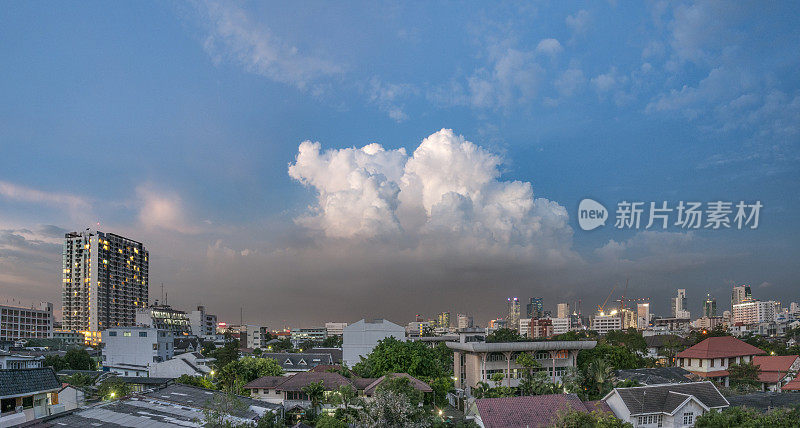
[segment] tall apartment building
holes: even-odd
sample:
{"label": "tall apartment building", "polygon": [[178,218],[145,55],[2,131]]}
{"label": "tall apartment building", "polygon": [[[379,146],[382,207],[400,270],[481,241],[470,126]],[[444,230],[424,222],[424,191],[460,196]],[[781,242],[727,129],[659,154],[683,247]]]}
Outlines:
{"label": "tall apartment building", "polygon": [[776,302],[772,301],[747,301],[733,306],[733,322],[748,325],[775,321],[775,314]]}
{"label": "tall apartment building", "polygon": [[0,305],[0,340],[16,341],[21,339],[48,338],[52,337],[53,323],[53,304],[48,302],[40,302],[38,309],[31,307],[31,308],[8,306]]}
{"label": "tall apartment building", "polygon": [[457,317],[457,327],[459,330],[468,328],[472,328],[474,325],[473,317],[468,315],[462,314],[458,314]]}
{"label": "tall apartment building", "polygon": [[731,309],[735,305],[751,301],[753,300],[752,296],[751,287],[748,285],[741,285],[739,286],[734,286],[732,290],[731,305]]}
{"label": "tall apartment building", "polygon": [[717,309],[716,300],[707,293],[707,297],[703,305],[703,312],[702,316],[710,318],[717,316]]}
{"label": "tall apartment building", "polygon": [[677,289],[677,296],[671,299],[671,304],[672,314],[674,318],[687,319],[691,317],[690,313],[687,308],[686,289]]}
{"label": "tall apartment building", "polygon": [[136,324],[140,326],[145,326],[159,329],[172,331],[175,336],[188,335],[192,333],[189,317],[184,311],[177,310],[168,305],[152,305],[152,306],[137,309],[136,316]]}
{"label": "tall apartment building", "polygon": [[557,318],[569,318],[570,312],[570,307],[568,303],[560,303],[558,304],[557,305]]}
{"label": "tall apartment building", "polygon": [[649,302],[644,303],[637,303],[637,318],[636,323],[638,329],[646,329],[649,325],[651,316],[650,315],[650,306]]}
{"label": "tall apartment building", "polygon": [[192,334],[201,337],[215,335],[217,324],[217,316],[215,315],[208,314],[204,306],[198,306],[197,310],[193,311],[188,314],[189,321]]}
{"label": "tall apartment building", "polygon": [[88,343],[97,343],[100,339],[99,332],[111,327],[126,326],[134,326],[136,321],[136,310],[148,306],[149,272],[148,274],[149,257],[147,251],[142,243],[111,233],[87,230],[83,232],[73,232],[66,234],[62,252],[63,296],[63,329],[83,332]]}
{"label": "tall apartment building", "polygon": [[[507,299],[507,321],[509,326],[516,326],[518,325],[520,318],[520,304],[517,298],[513,297]],[[509,328],[515,328],[511,327]]]}
{"label": "tall apartment building", "polygon": [[541,297],[531,297],[528,304],[526,306],[526,318],[540,318],[544,317],[543,300]]}
{"label": "tall apartment building", "polygon": [[450,326],[450,312],[445,311],[438,314],[437,319],[437,324],[439,328],[449,328]]}

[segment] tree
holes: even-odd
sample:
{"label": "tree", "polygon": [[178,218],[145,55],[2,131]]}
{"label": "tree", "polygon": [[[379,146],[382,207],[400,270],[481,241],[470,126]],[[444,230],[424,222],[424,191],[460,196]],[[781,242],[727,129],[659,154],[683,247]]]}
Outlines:
{"label": "tree", "polygon": [[434,405],[441,407],[447,406],[449,402],[447,398],[447,394],[454,389],[454,383],[452,377],[440,377],[432,380],[429,384],[433,390],[434,398]]}
{"label": "tree", "polygon": [[211,352],[211,356],[216,359],[215,364],[218,369],[222,369],[231,362],[237,360],[239,357],[239,341],[236,339],[230,338],[229,334],[226,334],[226,342],[224,346],[220,348],[218,348]]}
{"label": "tree", "polygon": [[760,385],[758,378],[761,371],[759,366],[754,365],[752,362],[747,363],[735,364],[729,366],[728,370],[730,378],[730,386],[740,391],[749,391],[757,389]]}
{"label": "tree", "polygon": [[587,379],[590,383],[590,390],[592,386],[595,393],[594,397],[600,398],[612,389],[613,373],[612,366],[602,359],[598,359],[590,364],[587,370]]}
{"label": "tree", "polygon": [[678,352],[682,351],[685,347],[681,340],[675,336],[670,336],[665,340],[663,345],[658,352],[659,356],[665,357],[667,360],[667,366],[670,367],[674,365],[675,361],[675,357]]}
{"label": "tree", "polygon": [[407,395],[390,388],[380,389],[376,391],[373,400],[366,402],[360,414],[357,426],[361,427],[378,428],[429,427],[430,423],[424,410],[410,400]]}
{"label": "tree", "polygon": [[201,376],[191,376],[187,374],[183,374],[174,381],[177,383],[184,384],[203,388],[210,389],[217,389],[215,385],[208,378]]}
{"label": "tree", "polygon": [[233,426],[228,419],[231,414],[244,410],[248,407],[240,401],[236,395],[229,393],[224,393],[220,394],[216,394],[209,405],[203,410],[204,418],[204,426],[215,428],[229,428]]}
{"label": "tree", "polygon": [[495,384],[496,387],[500,387],[504,378],[504,374],[502,373],[495,373],[491,375],[491,380],[496,383]]}
{"label": "tree", "polygon": [[96,370],[96,363],[91,357],[85,349],[71,348],[66,353],[64,356],[64,360],[71,370]]}
{"label": "tree", "polygon": [[82,373],[75,373],[74,375],[68,376],[64,378],[64,382],[77,387],[93,385],[94,383],[95,377],[88,374]]}
{"label": "tree", "polygon": [[573,410],[563,410],[558,412],[558,417],[554,425],[557,428],[622,428],[633,427],[633,425],[616,418],[613,414],[606,412],[594,411],[590,413]]}
{"label": "tree", "polygon": [[646,352],[647,346],[646,342],[641,332],[634,328],[630,328],[626,331],[616,330],[609,331],[606,335],[606,343],[618,346],[624,346],[629,350],[634,353],[644,354]]}
{"label": "tree", "polygon": [[486,382],[480,381],[472,391],[476,398],[487,398],[491,389],[490,385]]}
{"label": "tree", "polygon": [[308,396],[311,402],[311,406],[312,414],[311,419],[315,419],[318,414],[320,403],[324,395],[325,389],[322,381],[317,382],[313,382],[301,388],[304,393]]}
{"label": "tree", "polygon": [[746,407],[730,407],[722,411],[711,411],[697,417],[695,423],[695,427],[701,428],[720,427],[742,427],[746,428],[769,427],[778,428],[787,427],[796,427],[798,419],[800,421],[800,408],[795,406],[794,408],[779,408],[763,413],[757,411]]}
{"label": "tree", "polygon": [[205,356],[211,356],[212,354],[216,349],[215,343],[211,341],[207,341],[202,344],[201,354]]}
{"label": "tree", "polygon": [[355,409],[349,407],[358,402],[358,393],[351,385],[342,385],[334,392],[336,393],[330,395],[329,402],[334,405],[342,407],[336,411],[337,419],[338,419],[344,422],[350,422],[357,417],[358,413]]}
{"label": "tree", "polygon": [[362,377],[369,377],[376,378],[391,373],[405,373],[424,380],[428,380],[444,376],[449,376],[453,374],[438,356],[436,351],[420,341],[400,341],[392,336],[380,341],[370,354],[353,367],[353,372]]}
{"label": "tree", "polygon": [[342,336],[334,335],[330,335],[325,338],[321,343],[321,347],[328,348],[340,348],[342,345]]}
{"label": "tree", "polygon": [[500,328],[487,335],[486,340],[487,343],[499,343],[512,342],[527,341],[527,339],[523,338],[515,329],[505,328]]}
{"label": "tree", "polygon": [[321,415],[317,420],[315,426],[317,428],[346,428],[348,427],[347,423],[343,422],[335,417],[328,415]]}
{"label": "tree", "polygon": [[257,357],[260,357],[262,354],[262,350],[259,348],[255,348],[253,351],[253,355]]}
{"label": "tree", "polygon": [[397,376],[387,375],[384,380],[380,383],[376,389],[376,391],[389,391],[406,396],[412,404],[417,405],[423,401],[423,394],[419,391],[415,389],[408,378],[404,376]]}
{"label": "tree", "polygon": [[69,367],[65,360],[61,356],[57,355],[46,355],[42,364],[47,367],[51,367],[56,372],[69,369]]}
{"label": "tree", "polygon": [[218,375],[219,383],[225,388],[231,390],[238,384],[242,385],[264,376],[279,376],[283,374],[283,370],[276,360],[269,358],[265,358],[245,357],[231,362],[220,369]]}
{"label": "tree", "polygon": [[115,377],[112,376],[101,383],[98,388],[97,393],[99,397],[105,400],[117,400],[130,394],[132,391],[130,384],[124,382]]}

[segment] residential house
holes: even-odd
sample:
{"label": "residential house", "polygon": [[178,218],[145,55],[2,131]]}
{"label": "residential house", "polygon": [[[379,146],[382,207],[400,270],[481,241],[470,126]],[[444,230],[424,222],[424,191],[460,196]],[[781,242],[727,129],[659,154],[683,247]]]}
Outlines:
{"label": "residential house", "polygon": [[696,418],[707,412],[721,410],[728,407],[729,403],[712,382],[708,381],[684,383],[624,388],[615,388],[602,399],[611,409],[616,417],[637,427],[689,427],[694,426]]}
{"label": "residential house", "polygon": [[762,390],[766,391],[781,392],[783,387],[795,378],[800,368],[800,357],[797,355],[790,355],[786,356],[755,356],[753,360],[753,364],[759,366],[760,371],[758,379],[762,384]]}
{"label": "residential house", "polygon": [[11,369],[0,370],[0,426],[5,427],[19,424],[56,413],[64,411],[64,406],[59,404],[58,393],[62,385],[52,368],[46,366],[45,368]]}
{"label": "residential house", "polygon": [[328,353],[262,353],[260,357],[274,359],[286,373],[306,372],[319,365],[330,365],[334,363],[332,356]]}
{"label": "residential house", "polygon": [[619,380],[630,380],[638,382],[641,385],[653,385],[679,383],[686,383],[699,380],[699,377],[684,369],[679,367],[657,367],[653,368],[646,368],[619,370],[615,371],[615,377]]}
{"label": "residential house", "polygon": [[568,410],[583,412],[603,411],[611,412],[610,408],[602,401],[589,402],[580,400],[576,394],[554,394],[550,395],[492,398],[477,399],[465,412],[466,417],[473,420],[477,425],[483,428],[513,428],[524,427],[533,428],[554,426],[560,412]]}
{"label": "residential house", "polygon": [[143,327],[115,327],[102,331],[102,362],[103,370],[115,372],[123,376],[148,376],[148,368],[150,364],[170,360],[173,356],[173,350],[174,336],[172,331]]}
{"label": "residential house", "polygon": [[62,387],[58,392],[58,403],[63,405],[65,411],[70,411],[85,405],[85,393],[82,388],[76,387],[66,383],[62,383]]}
{"label": "residential house", "polygon": [[13,369],[36,368],[42,367],[42,362],[45,357],[20,354],[16,352],[9,352],[0,350],[0,369]]}
{"label": "residential house", "polygon": [[729,385],[729,375],[728,368],[732,365],[752,362],[755,356],[765,354],[764,351],[731,336],[724,336],[720,337],[710,337],[676,355],[677,365],[701,377],[711,379],[727,386]]}
{"label": "residential house", "polygon": [[656,359],[659,365],[665,366],[669,366],[673,365],[674,356],[678,351],[683,349],[689,344],[688,340],[673,334],[664,334],[660,335],[644,336],[647,352],[646,357]]}

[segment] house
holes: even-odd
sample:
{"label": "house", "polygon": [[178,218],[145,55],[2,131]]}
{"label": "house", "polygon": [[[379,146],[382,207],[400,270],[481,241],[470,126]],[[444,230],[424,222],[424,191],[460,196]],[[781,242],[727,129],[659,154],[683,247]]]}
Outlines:
{"label": "house", "polygon": [[406,341],[405,328],[387,320],[379,319],[372,322],[368,322],[363,319],[355,323],[347,326],[343,329],[343,362],[351,367],[360,362],[361,357],[366,357],[377,346],[378,342],[389,337],[393,337],[400,341]]}
{"label": "house", "polygon": [[721,410],[728,407],[729,403],[712,382],[708,381],[698,382],[660,385],[626,388],[615,388],[602,399],[611,409],[616,417],[637,427],[678,427],[693,426],[697,417],[707,412]]}
{"label": "house", "polygon": [[455,388],[464,390],[469,395],[471,389],[476,387],[479,382],[490,382],[493,374],[502,374],[504,379],[503,384],[513,387],[518,386],[522,377],[526,373],[526,369],[516,363],[516,357],[522,353],[528,353],[541,364],[540,370],[545,371],[554,382],[559,381],[569,368],[576,366],[578,352],[583,349],[592,349],[597,345],[597,341],[551,341],[495,343],[479,342],[446,342],[447,346],[454,351]]}
{"label": "house", "polygon": [[581,401],[576,394],[553,394],[549,395],[491,398],[477,399],[467,410],[465,415],[468,419],[472,419],[477,425],[484,428],[551,427],[557,421],[559,412],[569,410],[584,412],[600,411],[611,412],[610,408],[601,401],[589,402]]}
{"label": "house", "polygon": [[19,424],[56,413],[64,411],[64,406],[59,404],[58,392],[62,386],[51,367],[44,368],[12,369],[0,370],[0,426],[4,427]]}
{"label": "house", "polygon": [[664,354],[670,354],[670,351],[673,356],[677,351],[689,345],[688,340],[673,334],[664,334],[662,335],[644,336],[647,352],[646,357],[656,359],[659,364],[663,366],[671,366],[672,364],[671,358]]}
{"label": "house", "polygon": [[654,368],[643,368],[637,369],[617,370],[615,373],[616,378],[620,380],[632,380],[637,382],[641,385],[653,385],[677,383],[686,383],[699,380],[699,377],[684,369],[679,367],[656,367]]}
{"label": "house", "polygon": [[732,365],[737,364],[750,363],[756,355],[764,355],[764,351],[731,336],[723,336],[721,337],[710,337],[676,355],[677,365],[703,378],[707,378],[728,386],[729,382],[729,373],[727,369]]}
{"label": "house", "polygon": [[188,353],[180,354],[169,360],[150,364],[148,368],[149,376],[155,377],[172,378],[177,378],[182,375],[197,376],[204,376],[210,374],[212,370],[210,365],[216,360],[213,358],[207,358],[197,352],[190,352]]}
{"label": "house", "polygon": [[148,376],[148,368],[150,364],[170,360],[173,356],[173,349],[174,337],[172,331],[145,327],[115,327],[102,331],[102,366],[104,371],[111,371],[124,376]]}
{"label": "house", "polygon": [[225,421],[237,426],[250,425],[263,418],[276,418],[282,414],[282,407],[243,396],[231,396],[221,391],[211,390],[187,385],[174,384],[133,395],[116,401],[104,401],[92,406],[44,419],[36,427],[81,428],[103,426],[154,427],[182,426],[187,427],[205,426],[209,410],[220,409],[220,402],[232,403],[222,415]]}
{"label": "house", "polygon": [[339,348],[315,347],[310,349],[306,350],[307,352],[312,353],[317,353],[330,354],[331,357],[334,364],[342,364],[343,350]]}
{"label": "house", "polygon": [[82,389],[63,382],[62,387],[58,392],[58,403],[63,405],[66,412],[81,407],[85,404],[85,393]]}
{"label": "house", "polygon": [[42,367],[42,362],[45,357],[19,354],[15,352],[11,352],[0,350],[0,369],[14,369],[37,368]]}
{"label": "house", "polygon": [[200,338],[193,336],[175,336],[173,342],[173,351],[174,355],[184,354],[190,352],[199,352],[202,348],[202,342]]}
{"label": "house", "polygon": [[800,369],[800,357],[797,355],[789,355],[787,356],[755,356],[753,360],[753,364],[759,366],[760,371],[758,379],[762,384],[762,391],[768,391],[781,392],[784,385],[788,384],[794,378]]}
{"label": "house", "polygon": [[306,372],[319,365],[329,365],[334,363],[331,354],[327,353],[262,353],[260,357],[274,359],[286,373]]}

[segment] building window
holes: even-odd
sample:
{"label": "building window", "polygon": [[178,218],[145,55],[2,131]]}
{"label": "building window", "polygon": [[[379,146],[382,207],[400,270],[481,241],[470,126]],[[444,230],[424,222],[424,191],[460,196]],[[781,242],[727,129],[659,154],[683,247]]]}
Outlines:
{"label": "building window", "polygon": [[139,337],[147,337],[147,332],[146,332],[142,331],[144,332],[139,332]]}
{"label": "building window", "polygon": [[124,333],[123,331],[123,336],[126,337],[130,337],[132,335],[130,331],[125,331]]}
{"label": "building window", "polygon": [[683,424],[686,425],[693,425],[694,421],[693,416],[693,412],[685,412],[683,415]]}
{"label": "building window", "polygon": [[703,361],[702,359],[698,359],[698,367],[702,368],[703,366]]}
{"label": "building window", "polygon": [[109,336],[114,337],[118,336],[117,335],[117,332],[115,331],[109,331]]}
{"label": "building window", "polygon": [[715,365],[715,359],[712,358],[710,361],[710,367],[712,367],[712,369]]}

